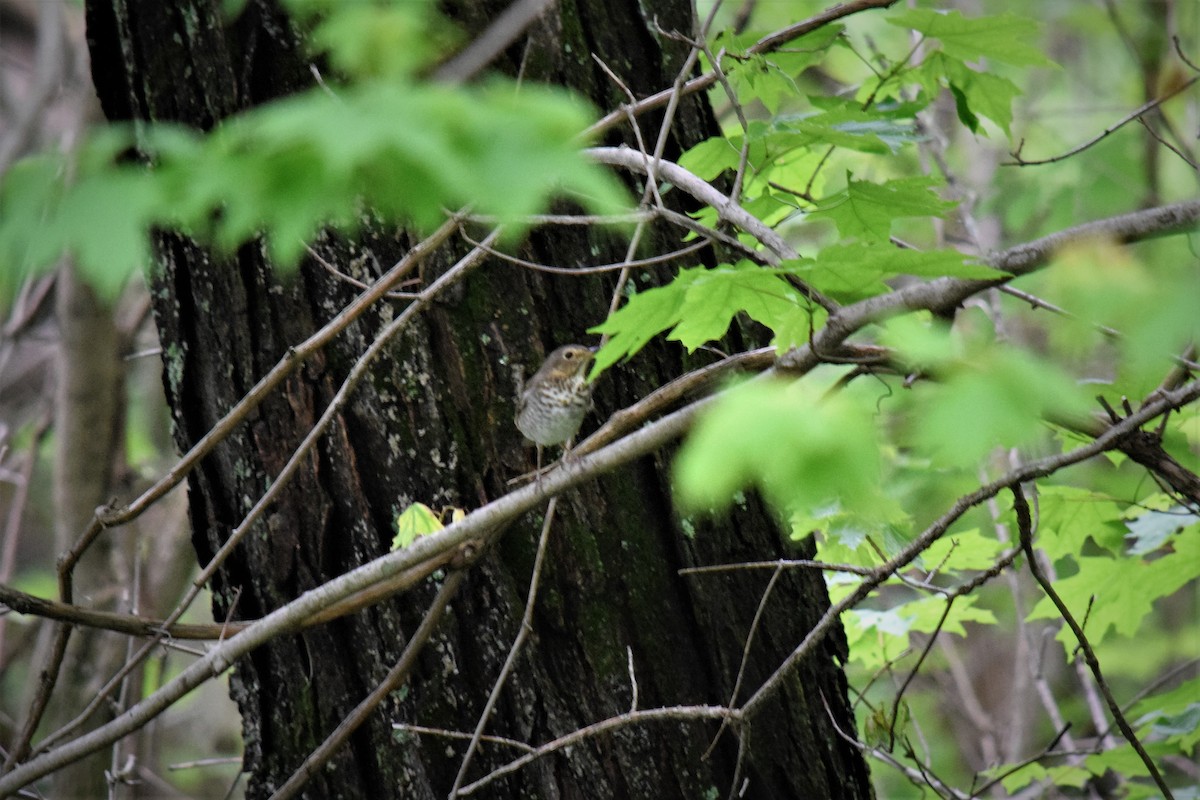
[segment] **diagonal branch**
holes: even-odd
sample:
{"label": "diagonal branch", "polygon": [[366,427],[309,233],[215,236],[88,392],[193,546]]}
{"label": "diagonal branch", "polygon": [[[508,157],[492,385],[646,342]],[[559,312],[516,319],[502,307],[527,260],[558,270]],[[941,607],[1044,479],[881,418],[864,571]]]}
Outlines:
{"label": "diagonal branch", "polygon": [[1099,662],[1092,647],[1081,626],[1075,619],[1042,570],[1032,547],[1032,525],[1030,509],[1019,484],[1013,484],[1011,488],[1022,549],[1025,553],[1030,572],[1057,609],[1077,639],[1085,660],[1110,710],[1116,725],[1141,759],[1165,798],[1172,800],[1173,795],[1156,765],[1145,749],[1126,719],[1102,674]]}
{"label": "diagonal branch", "polygon": [[[835,21],[863,11],[888,8],[898,0],[853,0],[849,2],[840,3],[808,19],[783,28],[759,40],[746,50],[746,55],[758,55],[774,51],[791,41]],[[637,115],[664,106],[676,95],[680,97],[707,89],[717,83],[719,77],[715,71],[709,71],[679,86],[661,91],[633,104],[616,109],[599,120],[585,131],[585,136],[592,137],[622,123],[630,114]]]}
{"label": "diagonal branch", "polygon": [[[0,797],[145,725],[190,690],[232,666],[241,657],[275,637],[294,630],[314,614],[354,594],[473,541],[493,538],[517,517],[553,496],[656,450],[686,433],[698,413],[709,407],[714,398],[708,396],[655,421],[590,454],[569,460],[540,480],[493,501],[437,533],[420,539],[405,549],[376,559],[307,593],[215,647],[164,686],[114,720],[0,777]],[[1200,381],[1163,394],[1110,428],[1091,444],[1054,458],[1034,462],[960,499],[953,509],[887,565],[879,577],[866,580],[854,594],[831,608],[808,636],[745,705],[751,713],[779,689],[786,675],[828,631],[838,614],[860,600],[891,573],[908,563],[968,508],[995,495],[1012,483],[1043,475],[1106,450],[1150,419],[1200,398]],[[952,307],[975,292],[1009,279],[1007,275],[992,281],[941,278],[840,308],[809,345],[792,350],[779,361],[779,368],[803,372],[820,363],[819,354],[838,347],[850,334],[879,319],[913,309]],[[1021,275],[1046,264],[1055,248],[1076,237],[1104,231],[1126,242],[1192,227],[1200,217],[1200,200],[1089,223],[998,254],[991,262]]]}
{"label": "diagonal branch", "polygon": [[799,645],[743,706],[743,714],[749,718],[780,690],[794,669],[828,633],[841,613],[856,605],[893,574],[910,563],[948,530],[950,526],[971,508],[991,498],[1006,489],[1037,477],[1042,477],[1116,447],[1119,440],[1142,425],[1169,411],[1200,399],[1200,381],[1195,381],[1176,391],[1162,396],[1110,428],[1101,436],[1088,444],[1062,454],[1033,461],[958,499],[951,508],[890,560],[876,569],[874,574],[860,583],[850,594],[831,606]]}
{"label": "diagonal branch", "polygon": [[1147,102],[1123,118],[1104,129],[1100,134],[1065,152],[1055,156],[1043,159],[1031,160],[1024,159],[1021,155],[1021,148],[1011,154],[1013,161],[1003,162],[1001,166],[1031,166],[1048,164],[1064,160],[1088,149],[1133,120],[1141,120],[1143,116],[1172,98],[1190,88],[1198,81],[1200,77],[1193,77],[1162,96]]}
{"label": "diagonal branch", "polygon": [[399,659],[385,678],[339,725],[320,746],[311,753],[286,783],[271,796],[271,800],[289,800],[301,790],[311,776],[327,764],[329,760],[390,694],[398,689],[405,681],[415,665],[418,656],[426,645],[466,576],[466,569],[455,569],[444,581],[418,628],[409,641]]}

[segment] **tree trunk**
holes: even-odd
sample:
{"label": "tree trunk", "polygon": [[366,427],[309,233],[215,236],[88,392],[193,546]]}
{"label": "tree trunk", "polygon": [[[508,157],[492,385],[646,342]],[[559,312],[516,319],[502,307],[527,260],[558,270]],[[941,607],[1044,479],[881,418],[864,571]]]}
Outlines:
{"label": "tree trunk", "polygon": [[[492,260],[419,316],[375,368],[279,500],[213,580],[215,618],[255,618],[388,549],[396,514],[413,501],[472,509],[507,492],[506,481],[532,468],[532,456],[512,422],[519,381],[557,344],[587,340],[585,330],[605,318],[615,276],[550,276]],[[752,498],[726,520],[682,522],[673,509],[667,477],[670,453],[660,453],[561,498],[530,636],[486,732],[537,744],[631,708],[629,651],[641,707],[729,702],[747,634],[770,575],[752,571],[681,577],[677,570],[692,565],[810,555],[808,545],[789,549],[767,512]],[[716,723],[658,723],[595,737],[495,782],[485,795],[553,798],[697,797],[728,793],[738,758],[737,732],[747,738],[746,797],[869,798],[866,765],[831,726],[855,730],[838,659],[845,649],[840,632],[795,672],[788,690],[746,730],[725,733],[705,759]],[[542,517],[530,514],[473,568],[405,690],[396,692],[305,789],[309,797],[446,797],[466,746],[458,740],[395,737],[392,721],[471,731],[518,630]],[[164,378],[181,449],[195,443],[283,355],[339,310],[358,291],[309,263],[289,280],[277,275],[254,244],[225,259],[174,236],[163,236],[153,290],[165,361]],[[108,118],[179,121],[206,129],[230,113],[304,87],[310,75],[291,26],[267,3],[251,2],[237,23],[223,23],[218,0],[163,4],[156,0],[88,0],[89,41],[97,89]],[[248,797],[263,797],[282,783],[395,662],[438,586],[431,578],[424,587],[349,617],[270,643],[236,666],[231,689],[243,715]],[[198,559],[207,562],[280,470],[331,399],[351,365],[396,310],[379,306],[297,371],[189,476],[191,513]],[[589,57],[594,51],[640,94],[670,86],[686,55],[686,45],[657,36],[632,0],[563,0],[529,31],[529,45],[510,47],[511,69],[524,59],[525,79],[568,84],[608,108],[625,99]],[[743,701],[805,635],[829,604],[820,573],[793,570],[780,576],[767,603],[742,684]],[[693,365],[677,345],[657,342],[601,380],[585,430]],[[534,233],[521,255],[564,266],[621,259],[625,244],[600,233]],[[379,230],[354,243],[359,278],[369,279],[395,262],[413,241],[405,234]],[[668,157],[715,130],[706,101],[697,95],[682,103]],[[506,3],[464,2],[455,17],[467,30],[480,30]],[[657,23],[666,29],[692,31],[688,2],[654,3]],[[476,777],[515,755],[500,745],[484,745],[471,770]],[[343,268],[351,261],[349,245],[326,240],[318,247]],[[423,278],[429,283],[456,258],[446,251],[425,262]],[[653,283],[683,263],[637,280]]]}

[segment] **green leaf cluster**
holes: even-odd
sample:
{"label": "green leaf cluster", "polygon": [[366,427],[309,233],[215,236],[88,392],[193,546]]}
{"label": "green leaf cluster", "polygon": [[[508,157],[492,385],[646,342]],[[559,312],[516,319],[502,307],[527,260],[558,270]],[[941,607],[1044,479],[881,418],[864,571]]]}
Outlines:
{"label": "green leaf cluster", "polygon": [[844,26],[831,24],[819,28],[791,41],[785,50],[764,54],[751,54],[747,51],[757,40],[757,35],[721,33],[713,40],[714,49],[726,50],[726,57],[721,63],[736,94],[744,103],[759,102],[772,114],[777,114],[802,94],[795,80],[803,70],[821,61],[830,49],[841,42]]}
{"label": "green leaf cluster", "polygon": [[888,18],[888,23],[910,29],[939,41],[941,46],[922,62],[913,75],[932,97],[943,85],[952,92],[960,121],[974,133],[980,130],[979,115],[989,118],[1007,135],[1011,135],[1012,101],[1021,92],[1013,82],[984,68],[978,69],[969,66],[969,62],[989,61],[1018,66],[1054,66],[1035,44],[1039,34],[1038,26],[1031,20],[1010,14],[970,18],[965,17],[957,10],[944,11],[910,8]]}
{"label": "green leaf cluster", "polygon": [[[577,136],[590,119],[591,109],[566,93],[542,87],[526,87],[518,93],[510,83],[498,81],[470,88],[399,82],[361,84],[332,95],[317,90],[260,107],[228,120],[209,135],[158,125],[135,137],[131,130],[107,129],[87,143],[73,165],[61,158],[43,157],[17,165],[0,192],[0,262],[8,269],[41,269],[67,251],[99,289],[111,292],[148,260],[147,233],[153,227],[176,229],[229,250],[261,236],[277,265],[294,265],[310,239],[326,225],[353,232],[372,213],[430,228],[444,218],[446,210],[468,205],[510,224],[510,234],[519,232],[522,218],[541,209],[552,195],[565,195],[598,212],[621,209],[626,196],[614,177],[582,158]],[[149,169],[118,157],[135,144],[150,161]]]}
{"label": "green leaf cluster", "polygon": [[954,207],[953,203],[942,200],[932,193],[933,179],[923,176],[893,180],[882,183],[855,180],[848,175],[846,189],[828,197],[808,217],[813,220],[826,219],[833,221],[842,237],[859,239],[864,242],[886,242],[890,237],[894,221],[901,218],[940,216]]}
{"label": "green leaf cluster", "polygon": [[1086,414],[1091,402],[1082,386],[1052,363],[992,338],[990,328],[959,334],[931,321],[912,316],[890,320],[880,339],[924,377],[905,395],[905,405],[913,411],[908,429],[911,443],[940,464],[963,467],[975,463],[998,446],[1010,447],[1033,443],[1044,436],[1043,420],[1049,417],[1066,419]]}
{"label": "green leaf cluster", "polygon": [[[952,502],[1010,465],[1004,451],[1020,447],[1022,460],[1091,441],[1070,432],[1093,425],[1098,391],[1115,406],[1151,395],[1188,343],[1200,340],[1200,278],[1192,241],[1177,237],[1132,248],[1101,239],[1063,249],[1046,269],[1014,280],[1014,285],[1065,310],[1050,311],[1037,302],[981,294],[947,326],[924,312],[894,319],[864,334],[887,348],[901,377],[875,373],[872,403],[859,385],[853,401],[768,381],[753,382],[713,402],[677,459],[676,488],[685,508],[723,508],[747,488],[756,489],[791,526],[793,538],[815,535],[820,561],[876,569]],[[897,38],[873,29],[869,47],[843,30],[793,54],[743,55],[754,34],[721,42],[732,55],[721,62],[745,117],[728,114],[726,134],[698,144],[680,158],[682,165],[724,189],[742,166],[740,202],[804,253],[771,269],[740,263],[732,268],[763,273],[739,285],[804,284],[843,304],[887,294],[908,277],[995,279],[1000,273],[955,251],[933,246],[935,226],[957,235],[956,206],[945,198],[938,157],[922,169],[911,146],[923,136],[917,117],[947,92],[963,129],[976,136],[1024,137],[1033,123],[1061,134],[1043,137],[1041,152],[1062,152],[1112,122],[1111,113],[1095,114],[1090,125],[1064,124],[1059,110],[1102,79],[1085,71],[1072,92],[1048,92],[1021,117],[1014,114],[1024,70],[1048,68],[1039,25],[1009,13],[977,17],[909,5],[886,18]],[[1053,565],[1056,587],[1089,635],[1119,696],[1127,697],[1158,671],[1194,651],[1195,627],[1165,636],[1150,612],[1200,579],[1197,518],[1151,486],[1143,469],[1116,452],[1037,482],[1036,548]],[[914,590],[961,586],[1015,554],[1015,521],[998,504],[970,511],[908,568],[844,617],[852,663],[871,683],[879,672],[911,664],[945,609],[945,599]],[[1129,208],[1129,197],[1194,195],[1194,174],[1162,167],[1147,180],[1143,136],[1110,136],[1081,156],[1042,169],[998,172],[996,197],[983,206],[1013,243]],[[720,335],[741,312],[769,327],[779,348],[805,342],[826,321],[822,313],[789,316],[795,297],[777,305],[753,304],[733,291],[690,290],[699,268],[658,289],[644,291],[598,329],[614,336],[605,366],[632,354],[657,335],[694,346]],[[1066,660],[1075,656],[1075,641],[1051,605],[987,583],[955,601],[944,631],[956,633],[1026,615],[1035,628],[1051,620]],[[1139,733],[1157,758],[1193,753],[1200,731],[1194,681],[1174,700],[1153,697],[1137,707]],[[1146,770],[1127,746],[1073,764],[1034,763],[1003,778],[1010,793],[1039,782],[1078,788],[1110,769],[1136,779]],[[1200,442],[1200,420],[1191,411],[1170,416],[1162,430],[1165,451],[1193,470]],[[829,438],[808,424],[837,426],[859,467],[829,455]],[[831,598],[846,597],[862,579],[852,572],[829,572]],[[868,689],[864,717],[887,724],[889,702],[872,708]],[[952,172],[969,170],[952,147],[941,153]],[[1129,797],[1151,796],[1148,781],[1127,784]],[[946,668],[936,648],[921,667],[927,672]],[[799,380],[828,386],[829,366]],[[1064,715],[1075,720],[1087,715],[1064,696]],[[1143,90],[1129,80],[1118,103]],[[858,427],[840,414],[858,403]],[[900,706],[925,702],[914,687]],[[706,224],[720,224],[711,210],[695,215]],[[1021,557],[1008,569],[1024,584]],[[880,487],[859,493],[869,472]],[[716,104],[729,102],[723,86],[713,91]]]}
{"label": "green leaf cluster", "polygon": [[791,383],[775,380],[753,380],[723,393],[699,419],[677,458],[674,471],[676,491],[684,508],[718,510],[727,506],[739,489],[755,486],[775,508],[788,512],[835,504],[869,513],[871,502],[877,499],[880,476],[879,447],[872,406],[854,393],[818,394],[807,382]]}
{"label": "green leaf cluster", "polygon": [[[1200,523],[1193,514],[1179,510],[1167,514],[1152,507],[1167,500],[1166,496],[1151,497],[1134,509],[1105,495],[1069,486],[1047,486],[1039,494],[1038,546],[1053,560],[1060,575],[1054,587],[1065,604],[1081,625],[1086,619],[1085,633],[1095,647],[1115,635],[1127,637],[1137,634],[1156,602],[1200,577]],[[1058,612],[1049,598],[1044,598],[1029,612],[1029,620],[1057,618]],[[1057,636],[1069,653],[1077,645],[1073,632],[1064,625]]]}
{"label": "green leaf cluster", "polygon": [[606,334],[612,337],[597,354],[593,374],[597,374],[621,359],[631,357],[655,336],[665,331],[669,340],[679,341],[691,351],[724,335],[735,316],[742,313],[771,329],[790,327],[809,328],[814,310],[800,292],[785,279],[786,271],[759,266],[747,259],[733,264],[723,264],[711,269],[700,267],[684,269],[669,284],[640,291],[629,298],[627,303],[590,332]]}
{"label": "green leaf cluster", "polygon": [[910,638],[913,633],[928,634],[937,630],[940,621],[942,633],[966,636],[965,623],[994,624],[998,620],[990,610],[979,608],[979,596],[967,595],[955,600],[947,614],[945,598],[933,596],[909,600],[881,610],[862,608],[845,612],[842,617],[853,659],[867,669],[877,669],[909,651],[912,646]]}

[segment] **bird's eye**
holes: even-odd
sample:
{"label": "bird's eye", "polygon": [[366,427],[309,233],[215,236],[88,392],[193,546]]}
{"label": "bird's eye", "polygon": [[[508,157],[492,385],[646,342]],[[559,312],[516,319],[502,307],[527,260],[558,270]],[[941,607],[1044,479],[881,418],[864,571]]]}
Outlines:
{"label": "bird's eye", "polygon": [[575,357],[575,353],[572,351],[567,351],[564,355],[564,356],[567,360],[571,360]]}

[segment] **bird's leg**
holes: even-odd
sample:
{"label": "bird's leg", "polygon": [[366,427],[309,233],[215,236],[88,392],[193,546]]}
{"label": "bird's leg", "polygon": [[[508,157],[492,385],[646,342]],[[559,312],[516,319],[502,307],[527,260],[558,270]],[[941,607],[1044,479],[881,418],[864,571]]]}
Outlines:
{"label": "bird's leg", "polygon": [[521,474],[507,481],[506,485],[510,486],[527,481],[528,479],[533,478],[536,482],[540,482],[540,477],[543,471],[542,462],[543,446],[539,444],[535,444],[536,451],[535,464],[536,467],[534,471]]}
{"label": "bird's leg", "polygon": [[507,481],[507,485],[512,485],[524,481],[532,476],[535,482],[540,483],[541,476],[552,469],[567,458],[573,445],[573,437],[562,444],[563,452],[559,460],[543,467],[543,456],[544,446],[539,444],[535,444],[536,451],[535,464],[535,470],[530,473],[525,473]]}

